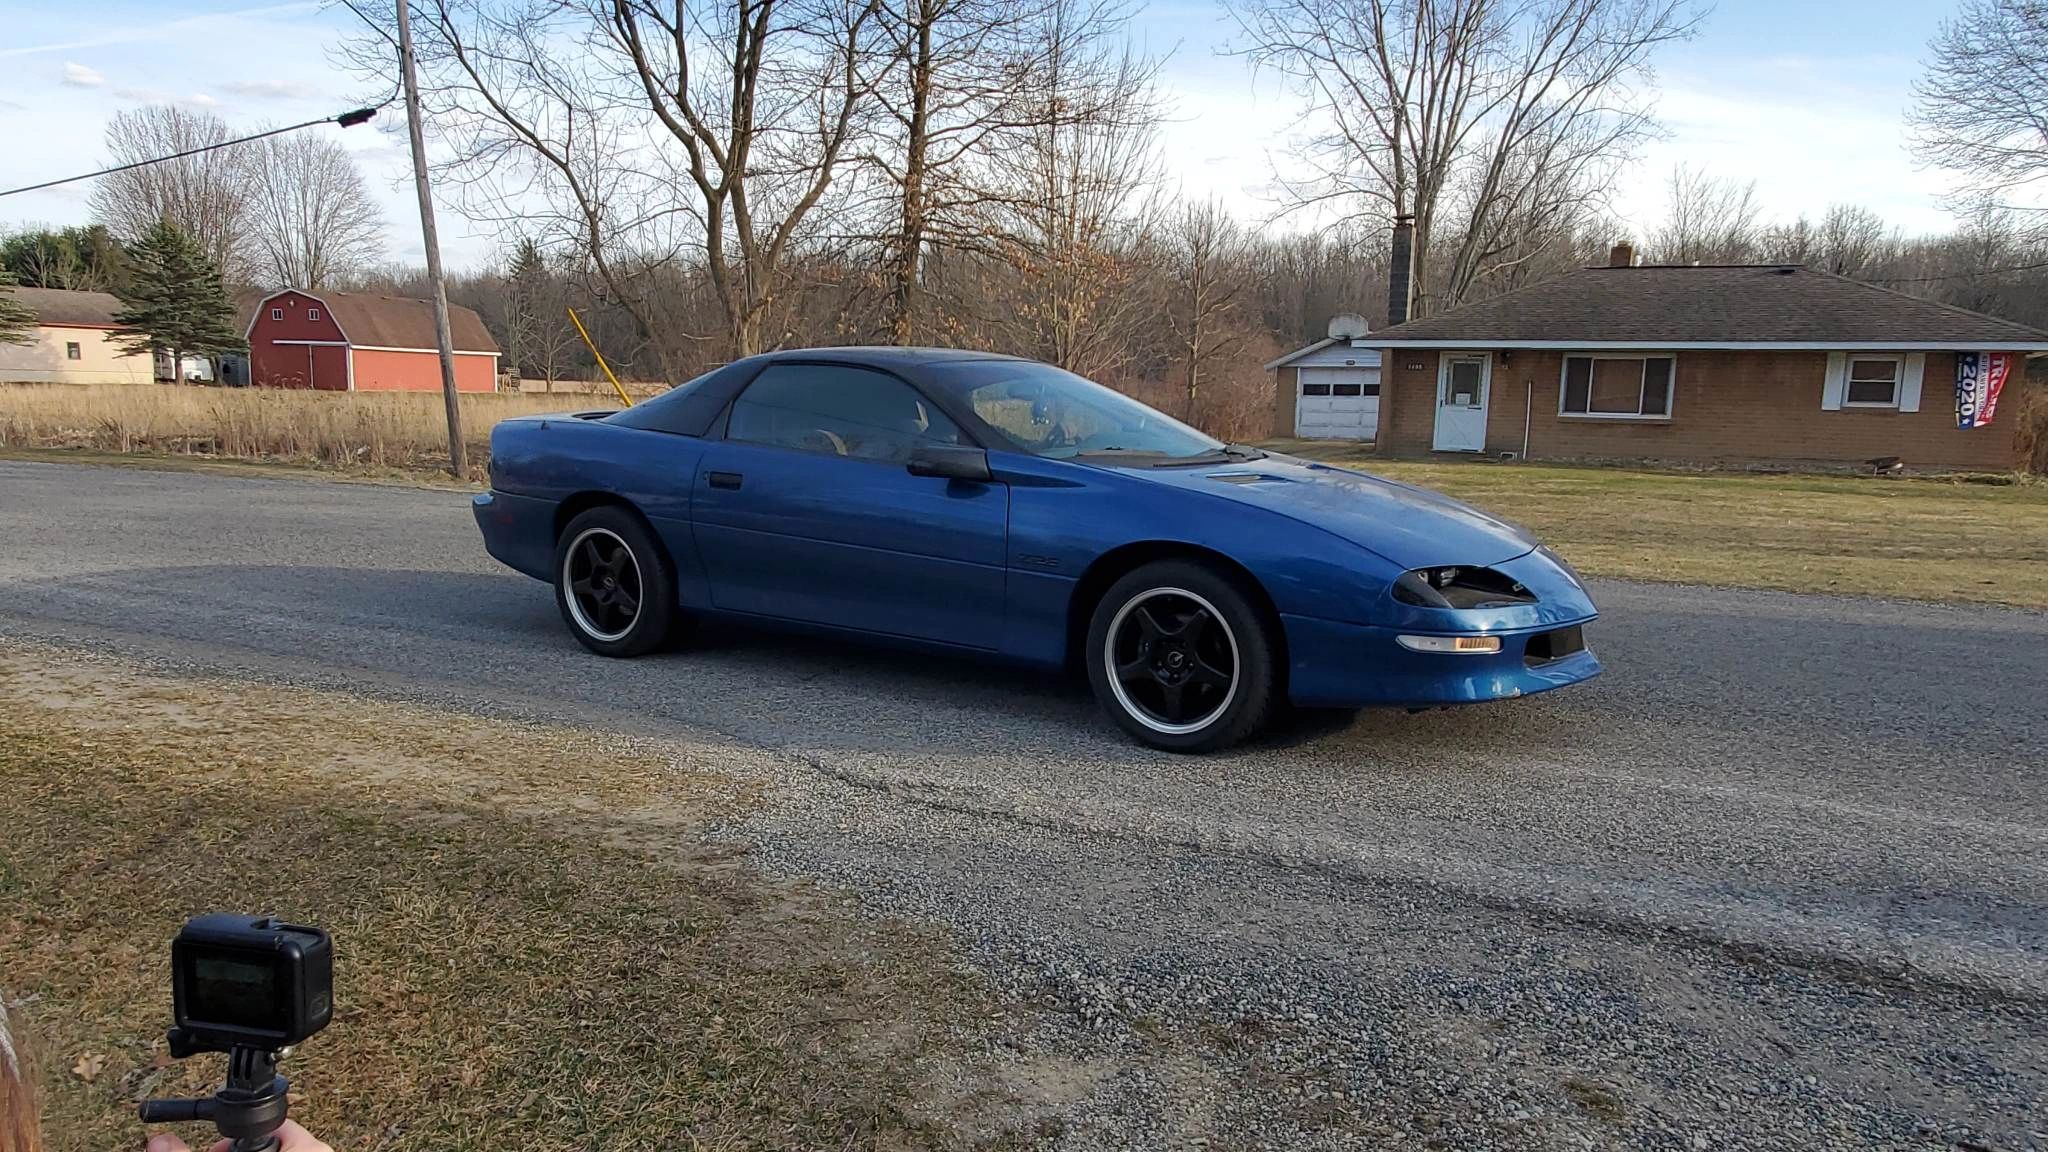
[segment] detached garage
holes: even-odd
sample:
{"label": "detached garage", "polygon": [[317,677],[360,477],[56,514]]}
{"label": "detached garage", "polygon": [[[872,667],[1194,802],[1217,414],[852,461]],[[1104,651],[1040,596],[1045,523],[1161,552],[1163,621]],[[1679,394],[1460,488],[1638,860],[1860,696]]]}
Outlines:
{"label": "detached garage", "polygon": [[1379,426],[1381,351],[1366,345],[1367,325],[1360,316],[1345,314],[1330,320],[1329,337],[1268,363],[1265,368],[1276,373],[1272,435],[1279,437],[1376,441]]}
{"label": "detached garage", "polygon": [[[285,290],[254,301],[244,329],[249,343],[249,381],[253,386],[341,391],[440,391],[441,375],[432,305],[430,301],[369,294]],[[471,308],[449,306],[458,391],[495,392],[497,387],[499,349],[478,315]]]}

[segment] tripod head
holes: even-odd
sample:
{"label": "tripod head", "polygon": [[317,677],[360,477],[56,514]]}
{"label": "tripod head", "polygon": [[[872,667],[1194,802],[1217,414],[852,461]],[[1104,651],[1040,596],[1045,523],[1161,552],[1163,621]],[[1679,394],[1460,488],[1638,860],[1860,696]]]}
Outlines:
{"label": "tripod head", "polygon": [[229,1052],[229,1070],[226,1082],[212,1097],[144,1100],[139,1107],[140,1118],[147,1124],[212,1121],[222,1136],[230,1140],[231,1152],[273,1152],[279,1145],[275,1134],[287,1117],[289,1082],[275,1071],[281,1053],[237,1046]]}
{"label": "tripod head", "polygon": [[227,1082],[209,1098],[145,1100],[138,1109],[144,1124],[211,1121],[236,1152],[272,1152],[278,1145],[276,1133],[287,1117],[288,1083],[277,1071],[277,1063],[296,1044],[324,1028],[331,1017],[331,942],[323,930],[268,919],[215,913],[188,921],[172,944],[174,1023],[167,1036],[171,1056],[179,1059],[216,1050],[228,1054]]}

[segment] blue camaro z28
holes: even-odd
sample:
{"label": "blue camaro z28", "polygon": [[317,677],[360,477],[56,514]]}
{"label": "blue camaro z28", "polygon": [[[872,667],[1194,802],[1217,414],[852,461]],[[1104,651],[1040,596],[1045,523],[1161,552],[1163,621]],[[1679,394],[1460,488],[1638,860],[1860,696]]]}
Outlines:
{"label": "blue camaro z28", "polygon": [[1050,666],[1080,664],[1107,713],[1139,741],[1180,752],[1222,748],[1256,731],[1281,703],[1326,707],[1449,705],[1520,696],[1586,680],[1601,670],[1582,633],[1596,610],[1572,569],[1519,528],[1434,493],[1345,469],[1219,442],[1119,393],[1043,363],[960,350],[848,348],[780,352],[742,359],[621,412],[508,419],[492,432],[491,488],[473,508],[492,556],[554,586],[561,614],[578,641],[604,656],[635,656],[662,646],[687,618],[718,614]]}

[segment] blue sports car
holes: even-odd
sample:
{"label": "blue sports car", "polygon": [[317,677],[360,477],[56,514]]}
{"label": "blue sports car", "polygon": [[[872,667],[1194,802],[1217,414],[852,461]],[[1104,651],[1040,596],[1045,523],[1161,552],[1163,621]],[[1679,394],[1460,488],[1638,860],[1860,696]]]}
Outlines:
{"label": "blue sports car", "polygon": [[611,657],[649,653],[695,616],[734,617],[1052,667],[1080,665],[1109,716],[1139,741],[1188,753],[1222,748],[1253,733],[1280,707],[1442,706],[1526,695],[1586,680],[1601,670],[1582,633],[1597,611],[1571,567],[1519,528],[1422,489],[1349,470],[1220,442],[1112,390],[1043,363],[964,350],[842,348],[779,352],[739,360],[626,410],[505,420],[492,432],[491,491],[475,498],[474,513],[492,556],[554,587],[562,618],[585,647]]}

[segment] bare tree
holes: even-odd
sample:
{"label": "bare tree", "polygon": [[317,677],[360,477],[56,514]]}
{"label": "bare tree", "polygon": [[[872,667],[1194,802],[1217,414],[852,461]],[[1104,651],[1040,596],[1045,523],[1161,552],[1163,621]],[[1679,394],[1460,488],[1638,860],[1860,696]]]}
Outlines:
{"label": "bare tree", "polygon": [[[137,242],[160,221],[168,220],[190,237],[233,283],[247,279],[249,268],[243,250],[247,213],[248,148],[234,148],[211,151],[103,176],[96,181],[89,201],[95,217],[124,242]],[[228,126],[217,116],[172,105],[150,105],[117,113],[106,130],[106,145],[115,163],[133,163],[224,142],[231,138]]]}
{"label": "bare tree", "polygon": [[989,245],[1013,271],[1010,294],[997,313],[982,318],[1007,344],[1082,375],[1111,378],[1128,363],[1132,331],[1155,315],[1156,301],[1139,290],[1142,278],[1137,255],[1149,240],[1156,211],[1158,103],[1153,87],[1154,64],[1126,49],[1068,36],[1064,26],[1074,10],[1064,2],[1050,14],[1046,38],[1055,45],[1039,88],[1046,109],[1031,122],[1007,134],[993,158],[995,180],[1011,190],[1009,197],[984,204],[979,219]]}
{"label": "bare tree", "polygon": [[1834,204],[1827,209],[1815,233],[1815,252],[1808,262],[1834,274],[1856,278],[1874,278],[1896,253],[1898,242],[1895,234],[1873,210],[1854,205]]}
{"label": "bare tree", "polygon": [[257,257],[257,273],[265,286],[315,289],[330,286],[335,277],[374,263],[381,252],[384,220],[349,153],[334,141],[309,133],[275,136],[254,145],[247,167],[247,225]]}
{"label": "bare tree", "polygon": [[1069,84],[1057,96],[1046,87],[1059,82],[1059,69],[1121,31],[1127,16],[1122,0],[890,0],[881,25],[895,65],[875,93],[883,112],[873,167],[894,194],[891,228],[886,238],[887,332],[893,343],[908,344],[919,338],[924,255],[934,247],[980,250],[986,241],[978,226],[985,205],[1011,197],[1015,191],[1000,181],[990,153],[1018,132],[1049,122],[1080,123],[1119,109],[1094,106],[1093,101],[1119,99],[1117,89]]}
{"label": "bare tree", "polygon": [[[883,55],[873,51],[878,0],[426,0],[417,35],[436,128],[451,158],[446,170],[470,215],[538,226],[546,239],[571,241],[617,300],[648,330],[675,331],[663,271],[684,264],[702,271],[723,314],[718,343],[731,355],[747,355],[768,345],[771,320],[789,281],[788,260],[846,168]],[[376,69],[385,46],[368,40],[355,46],[359,63]]]}
{"label": "bare tree", "polygon": [[1290,81],[1309,101],[1298,159],[1309,174],[1283,182],[1293,207],[1335,208],[1343,217],[1414,217],[1417,314],[1457,304],[1484,278],[1500,275],[1580,230],[1583,213],[1652,125],[1638,86],[1658,45],[1689,35],[1695,22],[1677,0],[1227,0],[1253,61]]}
{"label": "bare tree", "polygon": [[1176,345],[1185,420],[1200,419],[1203,377],[1212,363],[1231,356],[1249,337],[1237,312],[1244,287],[1246,240],[1241,228],[1220,204],[1212,200],[1196,204],[1183,204],[1166,231],[1167,270],[1172,280],[1173,298],[1165,314]]}
{"label": "bare tree", "polygon": [[1933,58],[1915,87],[1916,105],[1912,116],[1920,154],[1940,167],[1965,174],[1973,191],[1993,198],[2048,178],[2048,6],[2037,0],[1965,0],[1956,16],[1945,21],[1930,47]]}
{"label": "bare tree", "polygon": [[1756,198],[1754,181],[1744,184],[1715,177],[1682,164],[1675,167],[1668,182],[1665,220],[1649,239],[1655,260],[1668,264],[1740,263],[1753,258],[1762,240],[1761,207]]}
{"label": "bare tree", "polygon": [[543,379],[549,392],[564,369],[575,359],[580,340],[566,314],[571,304],[571,283],[533,240],[524,237],[515,248],[506,280],[509,297],[504,310],[508,356],[512,367],[522,378],[536,375]]}

